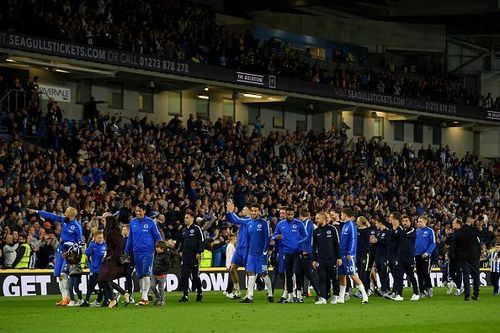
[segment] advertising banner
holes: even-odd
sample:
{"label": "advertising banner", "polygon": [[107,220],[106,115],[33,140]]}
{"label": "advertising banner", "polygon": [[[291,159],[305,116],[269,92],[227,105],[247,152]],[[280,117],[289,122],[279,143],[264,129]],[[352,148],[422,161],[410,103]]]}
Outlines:
{"label": "advertising banner", "polygon": [[[54,295],[59,294],[59,289],[57,281],[53,274],[52,270],[28,270],[0,270],[0,296],[13,297],[24,296],[47,295]],[[203,291],[217,291],[222,292],[227,288],[230,277],[228,271],[223,268],[213,268],[200,271],[200,278],[202,282]],[[166,291],[169,292],[176,291],[179,287],[181,273],[180,269],[172,269],[167,276]],[[431,274],[431,279],[434,287],[442,287],[443,283],[442,279],[443,275],[440,270],[433,270]],[[480,274],[480,278],[481,286],[490,286],[490,271],[482,270]],[[88,272],[85,270],[80,287],[84,295],[87,291],[87,278]],[[238,270],[241,288],[246,288],[245,272],[242,270]],[[116,281],[123,289],[125,286],[125,279],[122,278]],[[135,291],[139,291],[139,286],[138,281],[134,279],[134,287]],[[277,289],[281,289],[282,285],[280,279],[278,279]],[[271,276],[274,273],[270,272]]]}

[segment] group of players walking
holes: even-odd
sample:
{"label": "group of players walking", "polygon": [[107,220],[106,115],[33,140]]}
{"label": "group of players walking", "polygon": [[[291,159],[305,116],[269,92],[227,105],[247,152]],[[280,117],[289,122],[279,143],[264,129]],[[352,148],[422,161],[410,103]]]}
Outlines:
{"label": "group of players walking", "polygon": [[[365,305],[373,292],[396,301],[402,301],[405,274],[413,290],[411,301],[433,296],[430,274],[431,266],[431,256],[436,246],[434,231],[427,226],[428,219],[424,216],[418,217],[415,229],[409,216],[393,212],[386,221],[379,215],[372,226],[363,215],[355,219],[350,208],[317,213],[313,222],[308,211],[303,209],[296,213],[292,207],[280,208],[280,220],[272,234],[268,222],[261,217],[261,208],[257,205],[243,208],[238,217],[233,202],[228,202],[226,208],[228,222],[239,227],[237,239],[229,268],[231,280],[225,293],[229,298],[240,299],[241,293],[237,269],[244,266],[247,277],[247,292],[240,302],[252,304],[255,286],[259,278],[267,288],[268,302],[274,302],[274,288],[277,278],[281,277],[284,290],[279,303],[302,303],[309,284],[315,290],[317,297],[316,304],[344,303],[349,295],[348,288],[355,287],[360,291],[356,295]],[[100,266],[112,259],[119,265],[123,254],[130,255],[140,284],[141,298],[137,305],[149,305],[148,296],[153,282],[158,305],[164,305],[165,278],[169,264],[164,253],[167,247],[154,221],[145,216],[146,207],[139,204],[136,208],[136,217],[130,222],[125,241],[114,241],[115,250],[110,242],[90,258],[91,264],[91,294],[95,287]],[[470,299],[469,275],[473,277],[474,291],[472,299],[477,300],[479,295],[479,243],[475,228],[464,225],[461,220],[455,219],[453,223],[454,232],[448,245],[455,255],[456,262],[450,262],[450,276],[454,279],[462,275],[465,301]],[[196,301],[202,301],[202,288],[199,272],[200,257],[205,247],[204,231],[195,223],[194,213],[187,211],[184,217],[185,225],[181,233],[180,251],[182,260],[180,288],[183,294],[179,302],[188,302],[189,278],[197,294]],[[63,301],[68,298],[68,287],[64,269],[66,265],[63,253],[82,240],[81,224],[76,220],[76,210],[69,207],[64,217],[41,211],[32,211],[42,216],[62,223],[61,242],[56,252],[55,275],[59,280]],[[110,289],[115,286],[111,281],[120,275],[110,277],[110,285],[104,283],[104,294],[111,307],[117,306],[117,301]],[[268,274],[268,264],[270,257],[274,267],[273,282]],[[107,243],[111,234],[109,224],[104,235]],[[104,243],[99,237],[95,237],[99,246]],[[130,286],[126,292],[130,298],[132,290]],[[393,278],[392,289],[390,285],[390,273]],[[377,282],[376,273],[380,281],[380,289]],[[114,258],[110,257],[109,252],[114,252]]]}
{"label": "group of players walking", "polygon": [[[307,210],[300,210],[297,219],[294,209],[286,207],[280,210],[280,221],[271,237],[268,223],[259,217],[260,209],[257,205],[243,209],[239,218],[234,212],[234,206],[230,201],[227,205],[227,221],[240,226],[237,241],[230,268],[232,282],[224,294],[230,298],[241,298],[237,268],[245,267],[248,278],[248,292],[241,302],[252,303],[256,276],[262,275],[268,291],[268,301],[273,302],[273,285],[267,275],[269,239],[273,240],[272,254],[275,277],[281,276],[285,288],[280,303],[303,303],[303,295],[308,292],[305,276],[318,296],[315,304],[326,304],[329,298],[331,304],[344,303],[348,295],[345,290],[351,285],[358,287],[357,297],[362,299],[362,304],[367,304],[369,295],[375,292],[380,296],[396,301],[404,301],[403,292],[405,275],[413,290],[410,300],[417,301],[425,297],[433,297],[431,277],[431,258],[436,246],[436,238],[433,230],[427,226],[429,220],[425,215],[419,216],[414,227],[409,216],[393,212],[386,221],[382,216],[376,217],[372,226],[364,216],[355,217],[348,207],[340,211],[318,212],[315,217],[316,228]],[[465,301],[471,299],[469,277],[473,279],[474,290],[472,299],[477,301],[479,294],[479,257],[480,245],[476,228],[464,224],[458,218],[453,221],[453,235],[446,240],[450,248],[449,263],[445,278],[450,293],[453,286],[457,288],[457,296],[463,292]],[[459,287],[463,278],[463,288]],[[393,282],[391,287],[390,274]]]}

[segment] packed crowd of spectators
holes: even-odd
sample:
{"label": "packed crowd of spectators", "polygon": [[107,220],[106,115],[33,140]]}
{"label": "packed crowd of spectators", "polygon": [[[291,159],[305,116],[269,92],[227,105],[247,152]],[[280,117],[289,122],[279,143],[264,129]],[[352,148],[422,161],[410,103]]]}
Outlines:
{"label": "packed crowd of spectators", "polygon": [[99,225],[102,214],[109,211],[115,214],[121,223],[129,223],[136,203],[147,203],[149,216],[154,216],[162,233],[169,239],[178,239],[185,211],[189,208],[195,212],[197,223],[203,228],[208,240],[207,247],[214,252],[213,265],[224,265],[220,249],[225,245],[232,230],[225,217],[225,202],[231,198],[239,209],[256,201],[261,205],[264,217],[275,227],[281,206],[307,208],[313,215],[320,210],[350,207],[359,215],[364,215],[372,220],[396,210],[414,217],[426,213],[431,219],[430,225],[436,232],[438,244],[444,238],[455,216],[472,219],[481,231],[481,241],[487,249],[500,235],[500,194],[498,165],[488,164],[469,153],[459,158],[445,146],[434,152],[429,145],[413,152],[407,145],[399,152],[374,138],[368,141],[360,137],[352,151],[346,146],[347,138],[342,131],[305,132],[301,131],[271,132],[266,136],[241,124],[218,119],[215,123],[190,118],[185,125],[176,116],[169,123],[155,124],[146,119],[132,119],[130,123],[104,115],[95,120],[56,125],[58,137],[46,147],[27,144],[14,135],[8,140],[0,140],[0,231],[1,266],[12,267],[16,244],[27,241],[36,257],[32,266],[43,268],[50,265],[61,226],[41,219],[35,214],[29,214],[26,208],[41,209],[62,214],[67,206],[77,207],[86,240],[90,239],[90,227]]}
{"label": "packed crowd of spectators", "polygon": [[500,106],[500,98],[495,103],[487,98],[479,98],[477,93],[466,88],[461,82],[445,78],[435,71],[420,71],[412,64],[397,66],[390,58],[380,66],[369,67],[364,58],[354,59],[340,48],[325,62],[316,61],[308,51],[293,47],[276,39],[259,40],[249,31],[242,33],[229,32],[224,25],[218,24],[213,10],[209,7],[184,1],[172,0],[151,1],[143,0],[87,0],[83,1],[67,0],[50,0],[32,2],[27,0],[8,0],[0,3],[0,29],[13,29],[17,31],[86,44],[129,51],[144,54],[152,54],[180,60],[221,66],[328,84],[337,87],[366,90],[379,93],[438,101],[462,105],[478,106],[489,109]]}

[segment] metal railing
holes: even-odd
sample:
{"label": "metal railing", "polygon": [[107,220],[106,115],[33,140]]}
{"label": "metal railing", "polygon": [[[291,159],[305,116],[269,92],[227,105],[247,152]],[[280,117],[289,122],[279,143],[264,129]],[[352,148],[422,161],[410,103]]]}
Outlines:
{"label": "metal railing", "polygon": [[20,109],[26,109],[27,105],[27,99],[26,92],[23,90],[11,89],[5,93],[5,95],[0,98],[0,112],[7,112],[16,111]]}

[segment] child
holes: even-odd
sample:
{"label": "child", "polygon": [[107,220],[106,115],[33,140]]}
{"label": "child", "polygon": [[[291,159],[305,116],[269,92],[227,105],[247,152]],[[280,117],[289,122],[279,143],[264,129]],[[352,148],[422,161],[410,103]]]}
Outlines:
{"label": "child", "polygon": [[496,242],[495,247],[489,250],[489,254],[488,256],[490,260],[491,274],[491,282],[493,286],[493,295],[496,296],[500,295],[499,290],[500,268],[500,242]]}
{"label": "child", "polygon": [[164,306],[165,304],[164,292],[166,281],[166,277],[168,270],[170,267],[170,258],[168,250],[167,252],[168,244],[164,241],[161,240],[156,242],[155,247],[155,253],[153,267],[153,274],[151,277],[151,286],[150,288],[155,295],[156,299],[154,305]]}
{"label": "child", "polygon": [[[237,237],[235,234],[231,234],[230,236],[229,234],[229,242],[226,248],[226,267],[229,271],[231,264],[233,255],[236,249]],[[225,296],[231,299],[235,299],[234,298],[239,296],[239,286],[236,287],[233,282],[232,279],[229,279],[228,287],[224,293]],[[235,292],[234,294],[233,292],[233,288]]]}
{"label": "child", "polygon": [[[67,252],[63,253],[63,258],[67,260],[67,266],[69,278],[69,287],[70,301],[67,306],[72,307],[79,306],[83,303],[82,296],[82,292],[80,289],[81,280],[83,272],[81,267],[82,249],[78,244],[74,244],[69,248]],[[78,298],[78,302],[74,302],[74,294],[76,291]]]}
{"label": "child", "polygon": [[[103,230],[96,230],[93,234],[93,239],[90,243],[85,253],[89,259],[90,263],[90,272],[87,284],[87,292],[85,300],[79,307],[89,307],[90,298],[97,284],[97,277],[98,277],[103,259],[106,253],[107,248],[104,239]],[[97,300],[91,306],[99,306],[100,300],[102,301],[102,293],[100,290]]]}

